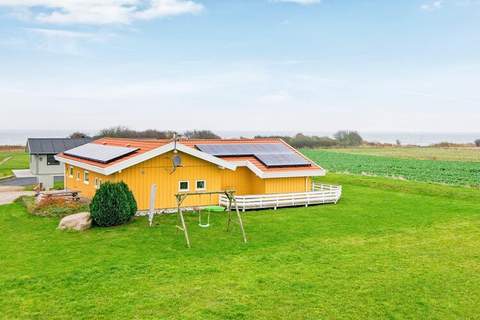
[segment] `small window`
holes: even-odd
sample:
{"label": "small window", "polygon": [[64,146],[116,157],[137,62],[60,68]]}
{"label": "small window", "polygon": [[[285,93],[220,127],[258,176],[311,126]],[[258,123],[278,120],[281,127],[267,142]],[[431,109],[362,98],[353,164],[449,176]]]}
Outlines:
{"label": "small window", "polygon": [[77,172],[77,178],[76,178],[79,182],[80,180],[80,172]]}
{"label": "small window", "polygon": [[61,163],[55,159],[54,156],[56,155],[52,154],[48,154],[47,157],[47,165],[58,165]]}
{"label": "small window", "polygon": [[84,182],[85,184],[89,184],[89,173],[88,171],[84,171]]}
{"label": "small window", "polygon": [[189,182],[187,181],[180,181],[179,184],[179,191],[189,191]]}
{"label": "small window", "polygon": [[96,176],[94,181],[95,183],[95,187],[97,190],[100,186],[100,181]]}
{"label": "small window", "polygon": [[72,166],[70,166],[69,169],[69,175],[72,179],[74,175],[74,170]]}
{"label": "small window", "polygon": [[205,180],[197,180],[196,183],[196,190],[201,191],[202,191],[206,190],[206,184]]}

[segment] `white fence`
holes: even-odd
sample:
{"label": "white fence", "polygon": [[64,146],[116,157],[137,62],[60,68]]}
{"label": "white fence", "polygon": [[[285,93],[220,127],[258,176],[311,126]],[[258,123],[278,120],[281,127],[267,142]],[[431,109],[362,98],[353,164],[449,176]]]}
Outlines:
{"label": "white fence", "polygon": [[[342,190],[341,186],[319,184],[315,183],[311,186],[313,191],[300,193],[282,193],[274,194],[252,195],[236,196],[237,203],[240,210],[244,211],[250,209],[272,208],[277,209],[278,207],[305,206],[316,204],[337,203],[341,196]],[[228,198],[224,195],[219,196],[219,204],[228,208]]]}

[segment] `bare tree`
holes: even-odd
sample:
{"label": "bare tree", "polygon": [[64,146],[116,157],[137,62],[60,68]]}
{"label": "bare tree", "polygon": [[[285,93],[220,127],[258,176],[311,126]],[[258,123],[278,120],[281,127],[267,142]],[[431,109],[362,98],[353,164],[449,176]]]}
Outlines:
{"label": "bare tree", "polygon": [[90,138],[90,136],[89,135],[82,132],[76,131],[78,132],[75,132],[71,134],[70,134],[68,138],[73,139]]}

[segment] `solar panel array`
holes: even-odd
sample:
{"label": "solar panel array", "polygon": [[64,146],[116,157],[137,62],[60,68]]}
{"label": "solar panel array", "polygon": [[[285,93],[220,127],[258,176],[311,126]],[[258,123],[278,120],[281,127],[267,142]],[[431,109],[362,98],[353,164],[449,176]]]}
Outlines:
{"label": "solar panel array", "polygon": [[260,143],[256,144],[197,144],[196,146],[200,151],[216,156],[246,156],[264,153],[292,153],[292,150],[286,146],[282,144],[270,143]]}
{"label": "solar panel array", "polygon": [[305,159],[297,154],[293,153],[289,154],[283,153],[278,154],[259,154],[255,155],[256,158],[268,167],[296,166],[307,166],[311,163]]}
{"label": "solar panel array", "polygon": [[309,161],[299,155],[286,145],[278,143],[258,143],[252,144],[197,144],[196,147],[201,151],[216,156],[254,156],[267,167],[296,166],[308,166],[312,164]]}
{"label": "solar panel array", "polygon": [[78,147],[65,151],[64,154],[88,160],[90,160],[102,163],[107,163],[120,158],[128,155],[138,150],[140,148],[125,147],[105,145],[92,143],[88,143]]}

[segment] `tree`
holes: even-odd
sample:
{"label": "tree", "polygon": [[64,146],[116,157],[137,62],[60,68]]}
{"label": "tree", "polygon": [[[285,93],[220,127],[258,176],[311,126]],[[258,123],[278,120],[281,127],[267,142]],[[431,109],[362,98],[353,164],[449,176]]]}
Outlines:
{"label": "tree", "polygon": [[103,129],[94,137],[99,138],[104,137],[127,138],[134,138],[138,139],[142,138],[151,139],[171,139],[175,133],[172,131],[161,131],[150,129],[144,131],[140,131],[132,130],[127,127],[121,126],[113,127]]}
{"label": "tree", "polygon": [[480,147],[480,139],[476,139],[475,142],[474,142],[477,147]]}
{"label": "tree", "polygon": [[195,130],[191,131],[187,131],[183,134],[186,138],[191,139],[218,139],[222,138],[209,130]]}
{"label": "tree", "polygon": [[90,138],[90,136],[89,135],[82,132],[77,131],[73,133],[71,134],[70,134],[68,138],[73,139]]}
{"label": "tree", "polygon": [[135,206],[130,202],[131,200],[130,196],[125,191],[125,187],[118,183],[105,182],[100,187],[95,194],[90,205],[91,216],[94,223],[99,226],[112,226],[124,224],[132,218],[134,214],[133,210]]}
{"label": "tree", "polygon": [[286,136],[255,136],[255,138],[279,138],[283,140],[287,143],[296,148],[312,148],[331,147],[337,145],[337,141],[333,139],[328,137],[312,136],[308,136],[301,133],[297,133],[294,137]]}
{"label": "tree", "polygon": [[355,131],[351,131],[343,130],[334,134],[334,137],[338,144],[342,146],[358,146],[362,144],[363,140],[359,133]]}

